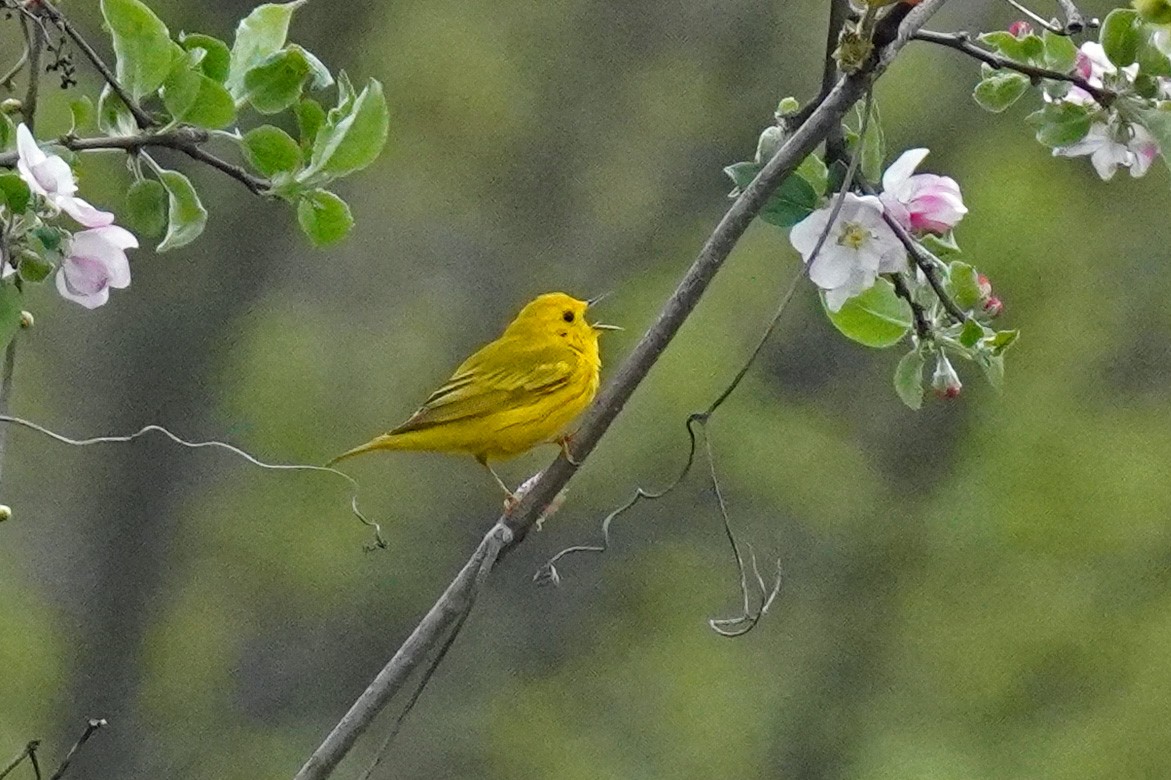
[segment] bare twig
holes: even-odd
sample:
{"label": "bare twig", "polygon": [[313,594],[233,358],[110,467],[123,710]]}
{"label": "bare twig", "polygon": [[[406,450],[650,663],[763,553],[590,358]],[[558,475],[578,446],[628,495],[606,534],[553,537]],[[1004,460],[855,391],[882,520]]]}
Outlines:
{"label": "bare twig", "polygon": [[[501,556],[524,538],[544,509],[555,498],[580,467],[689,316],[739,240],[774,190],[821,141],[905,46],[910,36],[948,0],[924,0],[906,17],[898,35],[867,68],[842,79],[803,124],[798,127],[724,215],[655,322],[586,413],[574,440],[574,453],[561,453],[507,516],[500,519],[397,652],[308,759],[296,776],[297,780],[320,780],[329,776],[378,713],[400,688],[407,676],[420,667],[431,648],[440,646],[461,614],[475,601],[475,580],[490,546],[499,543]],[[495,541],[495,528],[502,526],[512,532],[509,539]]]}
{"label": "bare twig", "polygon": [[31,132],[35,128],[36,112],[38,99],[41,62],[41,56],[45,40],[44,32],[39,24],[28,25],[22,17],[22,28],[25,36],[28,53],[28,71],[26,91],[21,107],[22,119]]}
{"label": "bare twig", "polygon": [[145,129],[155,124],[153,118],[143,109],[118,80],[114,73],[65,16],[48,0],[37,0],[32,6],[39,9],[42,14],[60,28],[76,45],[108,84],[117,96],[123,101],[141,129]]}
{"label": "bare twig", "polygon": [[36,752],[40,744],[40,740],[30,740],[16,757],[4,768],[0,772],[0,780],[6,777],[21,764],[28,759],[33,767],[36,779],[41,780],[41,775],[36,756]]}
{"label": "bare twig", "polygon": [[89,719],[85,729],[79,738],[66,755],[57,769],[48,780],[60,780],[64,775],[73,759],[77,753],[93,735],[98,730],[108,725],[107,721],[103,718],[97,719]]}
{"label": "bare twig", "polygon": [[884,211],[883,218],[902,243],[918,269],[922,272],[946,311],[958,324],[967,321],[967,315],[955,302],[945,288],[939,277],[937,268],[942,262],[914,239],[900,223]]}
{"label": "bare twig", "polygon": [[[331,473],[344,479],[351,486],[351,511],[360,522],[372,530],[375,540],[372,547],[385,549],[387,545],[381,534],[380,524],[366,518],[358,506],[358,484],[352,477],[332,467],[303,464],[275,464],[262,461],[242,449],[218,440],[200,441],[187,440],[158,425],[148,425],[131,434],[103,436],[81,439],[70,438],[31,421],[15,416],[0,413],[0,422],[18,425],[34,431],[61,443],[81,447],[103,444],[130,442],[151,432],[160,433],[181,446],[193,449],[213,448],[229,452],[260,468],[275,471],[305,471]],[[0,431],[5,430],[5,426],[0,426]]]}
{"label": "bare twig", "polygon": [[1034,81],[1044,79],[1067,82],[1087,91],[1102,107],[1110,107],[1118,96],[1113,91],[1093,85],[1078,75],[1035,66],[1009,59],[982,48],[973,42],[969,33],[961,32],[944,33],[922,30],[914,34],[914,39],[950,48],[968,55],[996,69],[1012,70],[1027,76]]}
{"label": "bare twig", "polygon": [[29,47],[26,45],[17,61],[14,64],[4,75],[0,76],[0,86],[11,91],[13,88],[13,82],[15,78],[20,72],[28,61],[29,53]]}
{"label": "bare twig", "polygon": [[1075,35],[1081,32],[1088,26],[1096,26],[1096,24],[1090,24],[1095,20],[1087,20],[1080,12],[1072,0],[1056,0],[1065,18],[1064,31],[1066,35]]}
{"label": "bare twig", "polygon": [[[828,94],[840,76],[836,57],[836,53],[843,28],[850,14],[850,0],[831,0],[822,78],[821,94]],[[846,141],[841,124],[832,129],[825,139],[825,164],[831,168],[836,162],[845,160],[847,155]]]}
{"label": "bare twig", "polygon": [[[56,141],[65,148],[74,151],[116,150],[131,153],[148,148],[166,148],[175,150],[217,169],[240,182],[254,194],[267,195],[271,183],[266,179],[253,175],[240,166],[228,162],[206,151],[201,145],[209,140],[208,131],[182,126],[172,131],[153,134],[149,133],[127,136],[80,138],[65,136]],[[14,152],[0,153],[0,167],[15,167],[18,155]]]}
{"label": "bare twig", "polygon": [[931,338],[931,327],[927,320],[924,306],[915,300],[901,273],[888,274],[894,286],[896,294],[907,302],[912,312],[916,334],[920,341]]}

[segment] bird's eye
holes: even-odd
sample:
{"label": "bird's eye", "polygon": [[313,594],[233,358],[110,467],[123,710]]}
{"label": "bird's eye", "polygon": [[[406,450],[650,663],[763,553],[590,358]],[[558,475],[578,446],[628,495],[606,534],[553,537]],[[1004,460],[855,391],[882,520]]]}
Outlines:
{"label": "bird's eye", "polygon": [[563,313],[563,320],[568,323],[574,322],[575,316],[573,312],[568,310]]}

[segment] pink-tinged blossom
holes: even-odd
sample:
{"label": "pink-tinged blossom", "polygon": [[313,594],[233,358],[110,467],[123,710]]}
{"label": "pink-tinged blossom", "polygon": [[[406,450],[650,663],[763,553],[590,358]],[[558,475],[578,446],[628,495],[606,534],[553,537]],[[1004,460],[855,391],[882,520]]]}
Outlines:
{"label": "pink-tinged blossom", "polygon": [[933,174],[913,174],[915,169],[929,153],[928,149],[920,148],[906,151],[883,173],[883,191],[880,197],[887,213],[906,229],[921,233],[946,234],[961,220],[968,210],[964,204],[958,184],[952,178]]}
{"label": "pink-tinged blossom", "polygon": [[[841,209],[828,233],[825,241],[809,269],[809,278],[825,292],[826,305],[832,311],[838,311],[846,300],[872,287],[879,273],[899,272],[907,266],[905,248],[883,218],[882,204],[877,197],[847,193],[843,196]],[[789,231],[790,242],[808,265],[820,238],[829,222],[833,206],[832,202],[823,208],[813,212]]]}
{"label": "pink-tinged blossom", "polygon": [[17,128],[18,172],[33,193],[44,199],[56,211],[64,211],[85,227],[98,227],[111,224],[115,218],[113,214],[101,211],[75,195],[77,188],[72,170],[62,158],[56,155],[48,155],[40,149],[26,125],[22,123]]}
{"label": "pink-tinged blossom", "polygon": [[932,379],[932,386],[935,393],[938,397],[948,399],[957,397],[962,389],[962,384],[950,361],[944,353],[940,352]]}
{"label": "pink-tinged blossom", "polygon": [[[1103,88],[1106,77],[1118,74],[1119,70],[1107,57],[1101,44],[1094,41],[1087,41],[1079,48],[1075,64],[1075,73],[1093,87]],[[1096,104],[1096,100],[1090,93],[1078,86],[1073,85],[1062,99],[1066,102],[1082,105]],[[1132,82],[1138,73],[1139,65],[1135,63],[1122,69],[1121,72],[1128,82]]]}
{"label": "pink-tinged blossom", "polygon": [[1090,156],[1091,162],[1101,179],[1110,180],[1120,166],[1128,168],[1132,177],[1138,178],[1144,175],[1160,151],[1155,140],[1145,128],[1140,125],[1124,124],[1115,128],[1101,122],[1093,124],[1085,137],[1071,145],[1055,148],[1052,155],[1067,157]]}
{"label": "pink-tinged blossom", "polygon": [[67,253],[56,275],[57,288],[62,296],[87,308],[92,309],[107,303],[110,288],[127,288],[130,283],[130,269],[125,250],[138,247],[137,239],[128,231],[113,224],[77,232],[70,239]]}

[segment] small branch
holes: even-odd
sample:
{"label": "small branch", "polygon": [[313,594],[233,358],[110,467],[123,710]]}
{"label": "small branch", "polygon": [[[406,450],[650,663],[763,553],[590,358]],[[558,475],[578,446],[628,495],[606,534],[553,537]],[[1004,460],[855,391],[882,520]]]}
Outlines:
{"label": "small branch", "polygon": [[1042,79],[1068,82],[1086,91],[1104,108],[1111,107],[1117,96],[1113,91],[1093,85],[1079,76],[1050,69],[1038,67],[1006,58],[984,49],[973,43],[970,34],[966,32],[943,33],[922,30],[913,35],[914,39],[946,47],[966,54],[996,69],[1012,70],[1027,76],[1035,82]]}
{"label": "small branch", "polygon": [[921,342],[932,337],[931,327],[927,320],[924,307],[914,298],[901,273],[895,273],[887,275],[894,285],[895,293],[907,302],[912,312],[916,334]]}
{"label": "small branch", "polygon": [[[851,12],[849,0],[831,0],[822,78],[821,94],[828,94],[840,76],[835,55],[843,28]],[[834,162],[843,161],[847,158],[847,147],[842,126],[832,128],[825,141],[825,162],[828,167],[833,167]]]}
{"label": "small branch", "polygon": [[37,780],[41,780],[41,775],[36,756],[36,752],[40,744],[40,740],[32,740],[27,743],[23,749],[4,769],[0,770],[0,780],[6,777],[22,763],[27,758],[33,766],[35,775]]}
{"label": "small branch", "polygon": [[519,543],[577,471],[693,311],[737,243],[776,188],[796,169],[797,165],[817,147],[897,55],[911,37],[948,0],[924,0],[905,19],[897,36],[871,65],[856,74],[842,78],[811,115],[790,136],[723,216],[656,320],[587,411],[574,438],[574,453],[561,453],[507,516],[502,516],[408,638],[296,774],[296,780],[320,780],[329,776],[410,674],[421,665],[429,649],[440,646],[459,617],[474,604],[477,574],[492,545],[499,545],[500,556]]}
{"label": "small branch", "polygon": [[1092,20],[1087,21],[1082,15],[1072,0],[1056,0],[1065,18],[1064,31],[1066,35],[1074,35],[1080,33],[1088,26],[1096,26],[1096,24],[1091,24]]}
{"label": "small branch", "polygon": [[63,777],[75,755],[80,750],[96,731],[108,725],[106,719],[102,718],[98,719],[90,719],[83,733],[69,751],[49,780],[59,780]]}
{"label": "small branch", "polygon": [[41,65],[41,56],[45,39],[44,32],[38,23],[30,26],[22,20],[22,27],[25,35],[28,54],[28,81],[25,96],[21,107],[21,111],[24,122],[30,131],[34,130],[39,90],[39,85]]}
{"label": "small branch", "polygon": [[[144,148],[166,148],[175,150],[217,169],[240,182],[252,192],[259,195],[267,195],[271,183],[266,179],[253,175],[240,166],[227,162],[200,147],[210,138],[207,131],[184,126],[172,131],[155,134],[144,133],[140,135],[85,138],[65,136],[56,141],[62,146],[72,151],[88,151],[111,150],[133,153]],[[16,152],[0,153],[0,168],[15,166],[18,156]]]}
{"label": "small branch", "polygon": [[14,88],[13,82],[15,78],[20,72],[28,61],[29,55],[29,49],[26,45],[21,55],[13,66],[2,76],[0,76],[0,86],[10,91]]}
{"label": "small branch", "polygon": [[33,5],[41,10],[45,17],[61,28],[81,51],[108,84],[114,92],[125,104],[133,116],[139,128],[145,129],[155,124],[153,119],[133,98],[98,54],[78,32],[65,16],[48,0],[39,0]]}
{"label": "small branch", "polygon": [[[901,224],[884,211],[883,218],[905,247],[918,269],[922,272],[948,314],[958,323],[964,323],[967,319],[967,315],[955,302],[947,292],[939,278],[936,265],[942,262],[914,240]],[[867,188],[869,192],[874,193],[871,189]]]}

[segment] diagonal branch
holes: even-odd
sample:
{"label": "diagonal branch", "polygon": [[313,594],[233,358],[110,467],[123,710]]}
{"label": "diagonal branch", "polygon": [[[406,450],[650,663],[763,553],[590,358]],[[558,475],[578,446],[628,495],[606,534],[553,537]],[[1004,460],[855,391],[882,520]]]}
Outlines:
{"label": "diagonal branch", "polygon": [[113,91],[125,104],[140,128],[145,129],[155,124],[153,119],[134,99],[116,77],[114,73],[105,63],[100,56],[70,22],[49,0],[39,0],[28,5],[35,9],[40,9],[40,13],[61,29],[76,45],[109,85]]}
{"label": "diagonal branch", "polygon": [[60,780],[64,776],[76,754],[94,734],[98,730],[108,725],[106,718],[99,718],[97,719],[89,719],[85,729],[79,738],[68,752],[54,773],[50,776],[49,780]]}
{"label": "diagonal branch", "polygon": [[841,79],[803,124],[798,127],[724,215],[655,322],[587,412],[574,439],[575,453],[561,453],[507,516],[500,518],[440,597],[396,653],[297,773],[296,780],[320,780],[329,776],[382,709],[401,688],[412,672],[421,667],[428,652],[444,643],[453,624],[473,605],[478,581],[490,572],[493,549],[501,556],[524,538],[544,509],[566,485],[649,372],[703,296],[707,288],[770,195],[818,145],[904,47],[914,33],[948,0],[924,0],[905,18],[896,37],[867,68]]}
{"label": "diagonal branch", "polygon": [[1085,79],[1077,75],[1031,65],[1007,58],[986,50],[973,43],[970,34],[966,32],[945,33],[922,30],[914,34],[914,39],[935,44],[961,52],[997,69],[1011,70],[1027,76],[1034,82],[1043,79],[1068,82],[1082,89],[1091,95],[1102,107],[1108,108],[1118,96],[1113,91],[1092,85]]}
{"label": "diagonal branch", "polygon": [[34,740],[29,741],[17,756],[12,759],[10,763],[0,770],[0,780],[6,777],[28,758],[34,769],[37,780],[41,778],[39,767],[36,756],[36,752],[40,744],[40,740]]}

